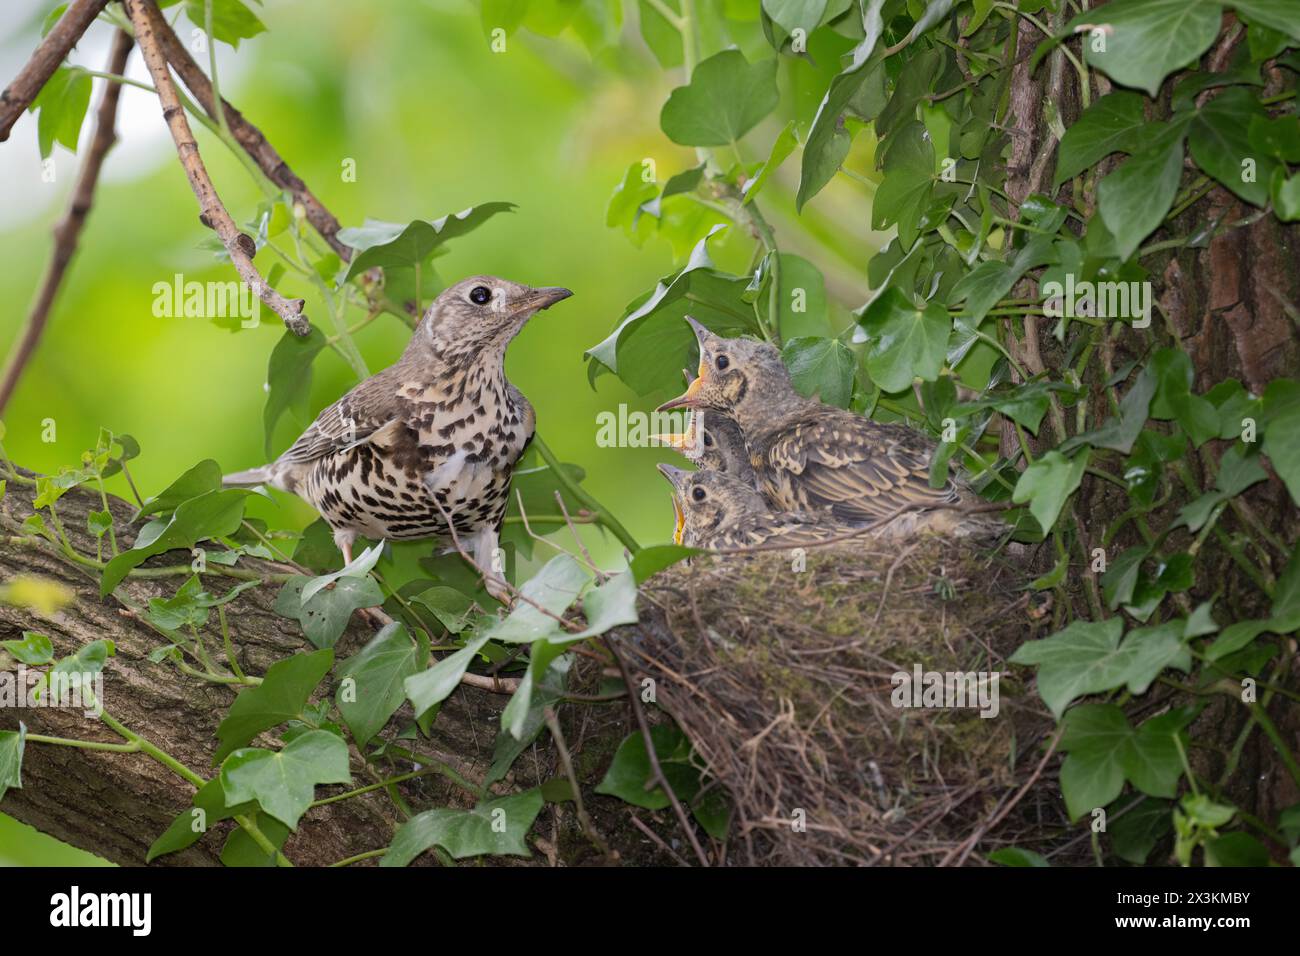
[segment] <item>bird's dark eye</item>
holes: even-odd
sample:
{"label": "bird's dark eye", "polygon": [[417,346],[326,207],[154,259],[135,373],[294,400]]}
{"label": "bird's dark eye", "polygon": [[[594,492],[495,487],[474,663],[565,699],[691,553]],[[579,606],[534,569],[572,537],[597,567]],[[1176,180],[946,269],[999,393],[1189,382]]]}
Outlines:
{"label": "bird's dark eye", "polygon": [[706,497],[706,491],[701,487],[696,486],[692,492],[692,498],[698,502],[703,501]]}
{"label": "bird's dark eye", "polygon": [[486,304],[491,298],[492,294],[490,289],[484,286],[476,286],[471,291],[469,297],[473,303],[481,305]]}
{"label": "bird's dark eye", "polygon": [[714,442],[710,435],[706,433],[703,439],[704,444],[709,447],[713,446]]}
{"label": "bird's dark eye", "polygon": [[715,360],[715,366],[717,370],[722,371],[728,368],[730,363],[728,357],[725,355],[719,355]]}

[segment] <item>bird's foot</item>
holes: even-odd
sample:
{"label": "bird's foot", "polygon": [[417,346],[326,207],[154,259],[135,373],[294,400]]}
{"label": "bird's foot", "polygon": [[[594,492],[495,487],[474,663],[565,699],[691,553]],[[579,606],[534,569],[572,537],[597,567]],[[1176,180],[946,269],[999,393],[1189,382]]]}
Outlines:
{"label": "bird's foot", "polygon": [[508,584],[503,579],[489,575],[484,577],[484,587],[488,594],[508,609],[513,606],[515,599],[515,594]]}

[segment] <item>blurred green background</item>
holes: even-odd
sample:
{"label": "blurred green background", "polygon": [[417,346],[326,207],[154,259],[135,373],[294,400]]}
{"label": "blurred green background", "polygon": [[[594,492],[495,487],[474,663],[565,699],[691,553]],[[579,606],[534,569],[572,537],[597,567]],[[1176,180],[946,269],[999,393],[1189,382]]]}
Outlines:
{"label": "blurred green background", "polygon": [[[665,396],[637,396],[608,374],[589,387],[582,351],[604,338],[631,302],[682,261],[685,250],[653,236],[639,248],[605,222],[606,204],[631,163],[653,158],[661,181],[697,162],[693,152],[673,145],[659,130],[658,111],[682,72],[662,68],[638,39],[636,3],[625,3],[622,24],[604,44],[584,45],[570,31],[552,39],[522,30],[509,38],[506,52],[492,53],[475,3],[465,0],[407,0],[360,4],[338,0],[272,0],[257,10],[269,32],[219,52],[223,92],[254,122],[346,227],[370,217],[393,221],[438,217],[483,202],[507,199],[520,207],[454,242],[436,266],[442,283],[484,272],[531,284],[569,286],[576,296],[530,323],[508,352],[508,374],[537,407],[539,432],[561,458],[587,470],[586,486],[644,543],[668,540],[672,510],[654,462],[671,458],[663,449],[598,448],[596,413],[619,408],[649,411]],[[232,332],[207,320],[153,317],[153,284],[183,272],[185,280],[231,280],[235,273],[200,245],[208,236],[151,92],[126,87],[119,112],[120,143],[111,151],[80,246],[40,347],[5,414],[6,446],[15,463],[47,473],[75,463],[103,426],[135,437],[144,451],[130,467],[143,495],[155,493],[195,462],[211,456],[229,471],[263,462],[262,408],[268,355],[284,331],[278,323]],[[26,115],[0,150],[0,239],[7,268],[0,273],[0,346],[7,349],[20,328],[50,254],[50,226],[62,212],[78,158],[55,147],[56,182],[43,182],[33,116]],[[838,180],[793,229],[792,162],[768,192],[768,212],[787,250],[816,259],[826,276],[836,326],[867,291],[860,276],[879,239],[869,231],[869,201],[860,184]],[[781,80],[792,116],[769,120],[751,138],[754,162],[788,117],[806,128],[836,63],[836,48],[815,68],[797,61],[784,65]],[[236,159],[203,128],[194,128],[209,171],[237,223],[251,220],[262,195]],[[51,0],[10,0],[0,14],[0,72],[7,81],[34,48]],[[66,862],[68,849],[0,815],[0,863]],[[372,372],[395,360],[410,334],[400,320],[383,315],[356,336]],[[350,369],[329,350],[316,361],[311,414],[356,384]],[[274,526],[301,528],[315,518],[309,506],[279,495],[249,508]],[[101,22],[82,41],[70,61],[99,71],[106,63],[111,27]],[[710,245],[720,266],[745,271],[752,238],[724,235]],[[333,332],[312,286],[291,275],[280,282],[282,293],[307,298],[309,316]],[[598,561],[619,561],[618,543],[593,532],[589,540]],[[285,448],[310,419],[285,420],[276,433],[275,451]],[[85,147],[102,82],[98,80],[81,143]],[[149,81],[137,51],[127,73]],[[691,226],[701,234],[719,217],[708,212]],[[728,10],[758,13],[755,3],[728,3]],[[343,181],[346,160],[355,160],[356,182]],[[54,420],[56,441],[42,441],[45,421]],[[275,259],[265,250],[257,259],[264,272]],[[120,475],[109,490],[129,494]],[[191,40],[191,23],[180,20],[181,36]]]}

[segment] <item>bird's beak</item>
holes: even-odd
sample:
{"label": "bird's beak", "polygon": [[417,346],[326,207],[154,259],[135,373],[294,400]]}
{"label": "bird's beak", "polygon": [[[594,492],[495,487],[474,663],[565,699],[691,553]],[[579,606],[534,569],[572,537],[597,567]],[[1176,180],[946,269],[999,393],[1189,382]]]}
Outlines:
{"label": "bird's beak", "polygon": [[672,448],[693,459],[698,451],[699,433],[698,421],[700,412],[692,412],[686,431],[681,433],[657,434],[652,438],[661,445]]}
{"label": "bird's beak", "polygon": [[700,408],[704,407],[700,399],[700,395],[705,381],[704,376],[702,375],[692,381],[683,394],[659,406],[657,411],[668,411],[681,408]]}
{"label": "bird's beak", "polygon": [[684,533],[685,515],[680,503],[680,482],[690,473],[682,469],[666,464],[660,464],[656,467],[669,480],[673,487],[672,500],[674,511],[674,525],[673,542],[678,545],[682,544]]}
{"label": "bird's beak", "polygon": [[569,297],[573,294],[569,289],[561,287],[543,287],[532,289],[523,299],[515,310],[517,312],[534,312],[547,309],[552,305]]}

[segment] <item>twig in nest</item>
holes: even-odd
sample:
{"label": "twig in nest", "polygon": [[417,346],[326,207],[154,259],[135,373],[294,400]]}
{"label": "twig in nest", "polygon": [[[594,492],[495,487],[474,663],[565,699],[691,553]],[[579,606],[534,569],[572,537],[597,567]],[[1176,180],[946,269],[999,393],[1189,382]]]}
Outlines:
{"label": "twig in nest", "polygon": [[[295,201],[303,206],[307,220],[345,263],[350,260],[353,250],[337,239],[340,223],[297,175],[269,142],[259,128],[250,122],[223,97],[221,101],[221,112],[233,137],[258,166],[269,180],[292,195]],[[157,41],[166,59],[204,110],[215,120],[219,116],[211,82],[171,27],[160,15],[155,16],[152,8],[146,8]]]}
{"label": "twig in nest", "polygon": [[93,21],[107,5],[108,0],[74,0],[42,41],[19,73],[0,95],[0,142],[6,141],[13,126],[34,99]]}
{"label": "twig in nest", "polygon": [[634,826],[647,836],[662,850],[671,857],[682,867],[689,867],[688,863],[678,854],[660,837],[637,817],[634,812],[629,811],[629,817]]}
{"label": "twig in nest", "polygon": [[219,197],[204,165],[154,30],[154,24],[162,19],[153,0],[124,0],[124,4],[133,25],[138,43],[156,87],[166,121],[173,138],[179,158],[200,206],[200,220],[217,233],[242,279],[268,307],[280,317],[287,327],[297,335],[305,336],[311,329],[303,312],[304,300],[288,300],[268,285],[252,261],[256,248],[254,240],[238,228]]}
{"label": "twig in nest", "polygon": [[[0,414],[5,409],[19,380],[39,343],[64,276],[77,247],[79,237],[93,202],[98,179],[106,155],[116,140],[115,125],[121,85],[107,80],[97,112],[95,130],[64,215],[54,229],[54,248],[42,285],[30,312],[22,335],[12,351],[0,380]],[[115,35],[107,69],[112,74],[123,74],[133,41],[129,34],[119,30]]]}
{"label": "twig in nest", "polygon": [[631,705],[645,745],[652,772],[651,780],[661,786],[668,797],[680,824],[691,844],[702,866],[706,867],[711,866],[681,803],[666,777],[659,762],[650,728],[626,664],[614,646],[614,642],[606,639],[605,644],[615,659],[628,691],[628,699]]}
{"label": "twig in nest", "polygon": [[546,707],[542,713],[555,743],[560,760],[573,790],[577,815],[584,831],[593,844],[610,862],[617,861],[617,854],[613,853],[606,841],[597,829],[587,812],[581,791],[580,783],[574,770],[568,748],[556,715],[551,707]]}

